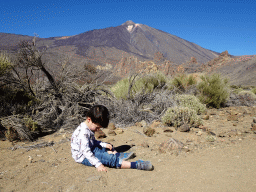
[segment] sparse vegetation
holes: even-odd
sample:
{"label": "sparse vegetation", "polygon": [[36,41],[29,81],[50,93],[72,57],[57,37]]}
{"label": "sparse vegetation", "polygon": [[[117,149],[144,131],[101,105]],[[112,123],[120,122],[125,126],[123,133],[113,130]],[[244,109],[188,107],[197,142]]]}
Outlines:
{"label": "sparse vegetation", "polygon": [[[17,54],[17,58],[11,60],[4,56],[0,56],[0,75],[0,94],[0,100],[2,107],[0,111],[1,119],[1,123],[7,139],[12,140],[34,140],[38,134],[42,131],[51,133],[61,128],[68,129],[74,129],[84,118],[87,110],[94,104],[103,104],[110,110],[112,117],[112,122],[119,126],[130,126],[137,122],[144,120],[148,122],[161,119],[165,123],[172,126],[178,127],[185,123],[191,126],[199,126],[202,122],[200,116],[206,110],[206,106],[213,107],[221,107],[229,97],[228,85],[227,81],[222,79],[219,75],[205,76],[201,76],[202,82],[197,85],[197,79],[191,74],[179,74],[172,79],[170,79],[161,73],[148,73],[138,74],[122,79],[112,86],[103,84],[108,81],[110,71],[98,70],[88,62],[83,66],[74,66],[68,59],[59,64],[61,71],[57,74],[51,73],[42,59],[43,52],[39,51],[34,45],[27,42],[23,42]],[[246,98],[249,93],[243,95],[242,91],[235,96]],[[192,89],[195,91],[190,95]]]}

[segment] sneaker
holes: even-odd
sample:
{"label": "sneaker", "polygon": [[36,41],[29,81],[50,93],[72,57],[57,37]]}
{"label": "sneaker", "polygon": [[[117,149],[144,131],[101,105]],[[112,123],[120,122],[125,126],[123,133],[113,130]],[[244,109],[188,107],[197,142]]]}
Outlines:
{"label": "sneaker", "polygon": [[150,161],[147,161],[140,160],[136,161],[137,163],[137,169],[140,170],[145,170],[149,171],[153,170],[153,167]]}
{"label": "sneaker", "polygon": [[119,164],[122,164],[122,162],[131,158],[134,157],[135,153],[133,152],[129,152],[131,153],[120,153],[119,160]]}

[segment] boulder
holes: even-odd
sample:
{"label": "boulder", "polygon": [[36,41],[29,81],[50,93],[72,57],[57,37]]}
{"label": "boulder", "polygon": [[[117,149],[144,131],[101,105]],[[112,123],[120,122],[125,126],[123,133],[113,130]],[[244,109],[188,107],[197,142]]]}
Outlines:
{"label": "boulder", "polygon": [[116,128],[115,124],[113,123],[109,123],[108,127],[106,127],[110,130],[115,130]]}
{"label": "boulder", "polygon": [[163,132],[173,132],[173,130],[167,127],[164,127],[163,130]]}
{"label": "boulder", "polygon": [[165,126],[161,123],[163,122],[157,121],[153,121],[151,125],[149,126],[152,128],[156,128]]}
{"label": "boulder", "polygon": [[146,127],[147,125],[146,121],[144,120],[140,121],[142,122],[136,122],[135,125],[139,127]]}
{"label": "boulder", "polygon": [[117,135],[115,134],[117,133],[113,130],[109,130],[108,133],[108,135],[113,136]]}
{"label": "boulder", "polygon": [[252,123],[251,125],[252,127],[252,131],[256,131],[256,123]]}
{"label": "boulder", "polygon": [[189,132],[190,130],[190,128],[188,124],[185,124],[181,125],[179,128],[178,126],[178,131],[183,132]]}
{"label": "boulder", "polygon": [[106,138],[106,134],[101,130],[99,130],[95,132],[95,138],[98,139],[102,138]]}
{"label": "boulder", "polygon": [[124,132],[123,129],[119,128],[118,127],[115,131],[116,134],[122,134]]}

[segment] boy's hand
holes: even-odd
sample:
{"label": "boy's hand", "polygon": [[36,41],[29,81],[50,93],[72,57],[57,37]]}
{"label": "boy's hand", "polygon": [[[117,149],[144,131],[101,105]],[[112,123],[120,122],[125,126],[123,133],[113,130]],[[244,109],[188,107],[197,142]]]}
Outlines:
{"label": "boy's hand", "polygon": [[98,171],[102,171],[107,172],[107,171],[106,167],[102,164],[98,167],[97,168]]}
{"label": "boy's hand", "polygon": [[107,148],[112,151],[113,147],[111,144],[107,144],[106,147]]}

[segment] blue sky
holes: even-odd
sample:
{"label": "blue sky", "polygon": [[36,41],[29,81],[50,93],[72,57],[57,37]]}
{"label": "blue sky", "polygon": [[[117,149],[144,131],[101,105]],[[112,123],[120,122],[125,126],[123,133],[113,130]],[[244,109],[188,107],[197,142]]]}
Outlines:
{"label": "blue sky", "polygon": [[0,13],[0,32],[27,35],[32,36],[36,33],[42,38],[61,36],[71,36],[91,30],[105,28],[120,25],[126,21],[131,20],[136,23],[144,24],[177,36],[211,50],[221,52],[228,50],[231,55],[256,55],[256,0],[173,0],[169,1],[163,0],[154,1],[120,0],[89,0],[42,0],[11,0],[7,1],[1,0]]}

